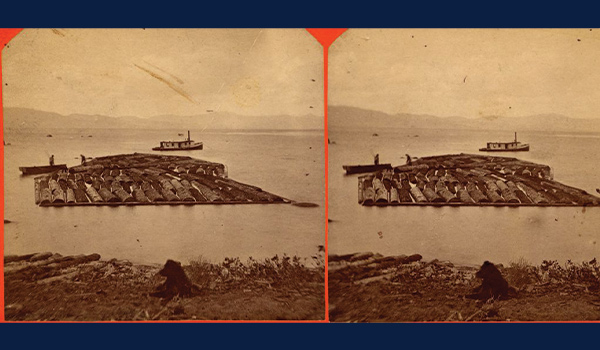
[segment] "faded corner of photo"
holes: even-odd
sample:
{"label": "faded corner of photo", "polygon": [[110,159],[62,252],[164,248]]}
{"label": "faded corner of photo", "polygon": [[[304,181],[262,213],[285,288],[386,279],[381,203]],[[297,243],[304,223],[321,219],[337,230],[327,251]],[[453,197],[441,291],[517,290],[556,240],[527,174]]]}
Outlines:
{"label": "faded corner of photo", "polygon": [[140,321],[325,321],[325,168],[323,48],[305,29],[64,29],[24,29],[2,48],[2,101],[4,129],[4,313],[6,321]]}
{"label": "faded corner of photo", "polygon": [[505,322],[600,321],[600,230],[600,177],[596,169],[600,161],[600,93],[597,87],[600,83],[600,30],[593,28],[572,29],[349,29],[329,47],[328,116],[328,182],[329,316],[331,322]]}

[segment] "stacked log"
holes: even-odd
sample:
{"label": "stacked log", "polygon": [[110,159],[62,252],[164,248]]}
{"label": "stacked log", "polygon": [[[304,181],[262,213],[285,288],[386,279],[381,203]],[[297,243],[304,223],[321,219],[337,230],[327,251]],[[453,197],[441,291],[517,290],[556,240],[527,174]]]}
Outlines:
{"label": "stacked log", "polygon": [[34,184],[34,191],[35,205],[40,204],[41,200],[41,191],[40,184],[39,180],[36,180]]}
{"label": "stacked log", "polygon": [[399,201],[399,195],[398,190],[396,187],[392,187],[390,190],[390,202],[394,203],[398,203]]}
{"label": "stacked log", "polygon": [[91,186],[87,188],[86,193],[93,203],[97,203],[104,202],[103,198],[100,195],[95,187]]}
{"label": "stacked log", "polygon": [[372,178],[373,177],[368,177],[364,179],[364,199],[363,203],[366,204],[371,204],[375,202],[375,190],[373,189]]}
{"label": "stacked log", "polygon": [[378,178],[374,178],[373,181],[373,188],[375,192],[375,202],[378,203],[384,203],[389,201],[388,198],[388,192],[383,185],[382,181]]}
{"label": "stacked log", "polygon": [[475,202],[466,189],[462,188],[461,188],[457,190],[457,195],[460,201],[460,202],[465,203],[475,203]]}
{"label": "stacked log", "polygon": [[148,182],[143,182],[141,186],[142,190],[143,190],[146,197],[147,197],[150,202],[160,202],[164,201],[164,199],[162,195]]}
{"label": "stacked log", "polygon": [[497,180],[496,183],[497,187],[500,189],[502,196],[507,203],[520,203],[519,199],[517,197],[513,191],[509,188],[507,184],[501,180]]}
{"label": "stacked log", "polygon": [[443,181],[439,180],[436,184],[436,192],[440,197],[444,199],[445,202],[458,202],[459,200],[454,194],[449,191]]}
{"label": "stacked log", "polygon": [[101,187],[98,193],[102,198],[104,202],[118,202],[119,200],[109,189],[105,187]]}
{"label": "stacked log", "polygon": [[445,200],[436,194],[436,192],[432,189],[428,187],[426,187],[423,192],[423,194],[427,199],[427,201],[434,203],[444,202]]}
{"label": "stacked log", "polygon": [[49,186],[52,196],[52,203],[64,203],[66,198],[64,191],[56,180],[53,179],[49,181]]}
{"label": "stacked log", "polygon": [[177,195],[181,200],[186,201],[195,201],[194,197],[191,194],[180,182],[172,178],[171,183],[176,191]]}
{"label": "stacked log", "polygon": [[66,195],[66,203],[74,203],[76,202],[75,198],[75,194],[72,188],[67,188]]}
{"label": "stacked log", "polygon": [[466,187],[468,193],[475,203],[486,203],[490,202],[486,195],[484,195],[482,191],[473,183],[469,182]]}

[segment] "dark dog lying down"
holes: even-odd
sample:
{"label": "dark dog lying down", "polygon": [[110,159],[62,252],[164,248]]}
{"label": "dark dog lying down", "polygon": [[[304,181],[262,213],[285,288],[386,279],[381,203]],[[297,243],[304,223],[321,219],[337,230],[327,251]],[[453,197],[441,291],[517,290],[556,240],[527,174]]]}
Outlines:
{"label": "dark dog lying down", "polygon": [[150,294],[151,296],[169,299],[171,299],[176,296],[185,297],[191,297],[200,293],[200,288],[191,282],[185,273],[180,263],[169,259],[163,268],[159,272],[159,274],[166,277],[166,281],[162,285],[158,287],[156,291]]}
{"label": "dark dog lying down", "polygon": [[512,294],[516,292],[503,277],[501,273],[494,264],[488,261],[485,261],[475,276],[482,279],[482,284],[473,290],[472,294],[466,295],[467,298],[483,300],[487,300],[491,298],[504,300],[509,298],[509,291]]}

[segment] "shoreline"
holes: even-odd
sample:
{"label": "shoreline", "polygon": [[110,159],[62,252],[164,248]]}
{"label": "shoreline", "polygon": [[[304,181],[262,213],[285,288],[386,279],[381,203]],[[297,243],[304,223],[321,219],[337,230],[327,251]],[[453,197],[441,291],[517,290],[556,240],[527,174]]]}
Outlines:
{"label": "shoreline", "polygon": [[545,261],[539,266],[530,264],[522,259],[507,266],[495,265],[516,293],[505,300],[477,300],[466,298],[482,281],[475,276],[480,266],[456,265],[449,261],[423,261],[420,255],[385,256],[368,252],[342,255],[330,255],[329,274],[330,322],[443,322],[494,321],[498,322],[523,321],[579,321],[600,320],[600,264],[595,260],[579,263],[568,262],[562,265],[555,261]]}
{"label": "shoreline", "polygon": [[98,321],[199,320],[323,320],[325,316],[324,279],[324,270],[322,265],[315,268],[304,266],[297,257],[277,256],[269,259],[241,261],[237,258],[226,258],[221,264],[197,260],[183,266],[185,273],[198,289],[193,296],[184,298],[177,296],[171,299],[150,296],[166,281],[160,273],[163,264],[135,264],[125,260],[102,260],[99,254],[66,256],[50,253],[39,253],[19,256],[5,256],[5,321]]}

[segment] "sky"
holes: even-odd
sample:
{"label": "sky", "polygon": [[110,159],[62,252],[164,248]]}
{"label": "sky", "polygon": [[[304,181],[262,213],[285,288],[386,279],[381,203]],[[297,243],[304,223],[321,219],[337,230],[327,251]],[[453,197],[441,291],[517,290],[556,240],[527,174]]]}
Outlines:
{"label": "sky", "polygon": [[381,111],[392,114],[404,113],[475,118],[486,116],[499,116],[514,117],[543,114],[560,114],[574,118],[600,118],[600,29],[580,29],[350,29],[341,35],[329,49],[329,104],[350,106]]}
{"label": "sky", "polygon": [[97,114],[117,117],[126,116],[149,117],[159,115],[195,115],[208,113],[207,110],[257,116],[266,115],[323,115],[323,54],[321,45],[304,29],[46,29],[25,29],[12,40],[2,53],[3,93],[4,107],[17,107],[30,108],[62,114]]}

